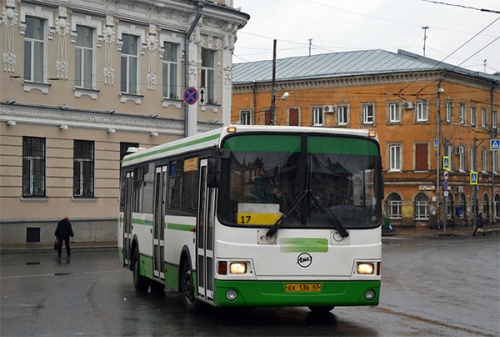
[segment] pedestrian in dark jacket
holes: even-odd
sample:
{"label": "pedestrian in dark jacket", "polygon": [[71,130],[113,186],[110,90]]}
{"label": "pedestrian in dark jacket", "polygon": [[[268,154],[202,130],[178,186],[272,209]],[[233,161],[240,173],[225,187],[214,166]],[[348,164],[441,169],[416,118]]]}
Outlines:
{"label": "pedestrian in dark jacket", "polygon": [[67,257],[69,258],[71,254],[70,247],[70,242],[69,238],[74,236],[71,224],[67,216],[58,223],[55,233],[56,238],[57,236],[57,243],[58,263],[61,259],[62,245],[63,241],[64,241],[67,253]]}
{"label": "pedestrian in dark jacket", "polygon": [[482,213],[479,213],[478,215],[477,224],[474,230],[473,235],[475,237],[477,232],[483,233],[483,237],[485,235],[483,227],[483,220]]}

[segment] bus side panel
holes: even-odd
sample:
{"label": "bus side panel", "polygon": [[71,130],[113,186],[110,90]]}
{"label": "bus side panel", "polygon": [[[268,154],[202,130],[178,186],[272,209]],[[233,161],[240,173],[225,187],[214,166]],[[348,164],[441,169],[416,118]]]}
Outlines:
{"label": "bus side panel", "polygon": [[123,230],[124,230],[123,226],[124,220],[123,222],[124,217],[124,213],[120,211],[119,216],[118,222],[117,241],[119,259],[122,266],[124,265],[124,261],[123,242],[123,234],[124,236]]}
{"label": "bus side panel", "polygon": [[165,282],[166,286],[174,290],[178,290],[178,280],[180,269],[181,256],[183,247],[188,247],[191,260],[190,262],[194,273],[196,269],[195,238],[196,218],[194,217],[178,216],[166,215],[165,219]]}
{"label": "bus side panel", "polygon": [[140,270],[142,275],[152,279],[153,276],[153,261],[152,263],[153,249],[152,245],[153,239],[153,214],[147,213],[132,213],[132,237],[136,239],[139,250],[140,260],[141,266]]}

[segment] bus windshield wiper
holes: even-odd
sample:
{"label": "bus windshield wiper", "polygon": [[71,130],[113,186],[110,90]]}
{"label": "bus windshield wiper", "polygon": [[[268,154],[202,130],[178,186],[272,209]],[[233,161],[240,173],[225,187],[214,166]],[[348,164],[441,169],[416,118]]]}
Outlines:
{"label": "bus windshield wiper", "polygon": [[325,215],[330,222],[333,223],[339,232],[340,235],[345,238],[349,236],[349,234],[345,228],[338,219],[333,213],[325,204],[317,194],[317,193],[313,191],[309,191],[315,204],[318,206]]}
{"label": "bus windshield wiper", "polygon": [[267,237],[271,237],[274,236],[283,222],[296,207],[303,199],[309,192],[307,190],[303,190],[295,195],[290,202],[285,210],[281,216],[276,222],[268,231],[266,234]]}

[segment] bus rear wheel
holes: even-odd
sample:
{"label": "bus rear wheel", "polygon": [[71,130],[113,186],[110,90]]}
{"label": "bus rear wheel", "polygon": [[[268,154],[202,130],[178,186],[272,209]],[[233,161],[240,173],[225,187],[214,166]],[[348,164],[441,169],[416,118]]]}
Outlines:
{"label": "bus rear wheel", "polygon": [[310,309],[312,313],[323,314],[327,313],[334,309],[334,306],[309,306],[309,310]]}
{"label": "bus rear wheel", "polygon": [[149,285],[148,279],[140,274],[140,262],[139,251],[137,248],[134,250],[133,261],[133,278],[134,286],[137,291],[145,291],[148,289]]}
{"label": "bus rear wheel", "polygon": [[201,307],[201,302],[196,299],[194,295],[194,285],[192,272],[190,264],[187,260],[183,264],[181,277],[181,290],[183,297],[183,302],[185,307],[188,312],[195,313],[200,311]]}

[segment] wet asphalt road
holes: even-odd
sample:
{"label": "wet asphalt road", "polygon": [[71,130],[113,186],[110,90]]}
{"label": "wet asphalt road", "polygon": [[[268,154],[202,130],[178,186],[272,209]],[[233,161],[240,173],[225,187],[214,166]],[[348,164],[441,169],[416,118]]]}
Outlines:
{"label": "wet asphalt road", "polygon": [[180,295],[169,291],[160,294],[135,292],[131,272],[119,266],[117,250],[75,250],[70,263],[57,264],[53,251],[19,252],[2,252],[0,263],[0,336],[7,336],[500,336],[500,261],[499,236],[495,234],[487,237],[415,238],[385,238],[383,250],[383,281],[381,303],[378,307],[338,307],[326,315],[312,315],[307,308],[265,308],[232,310],[210,309],[199,315],[186,314]]}

